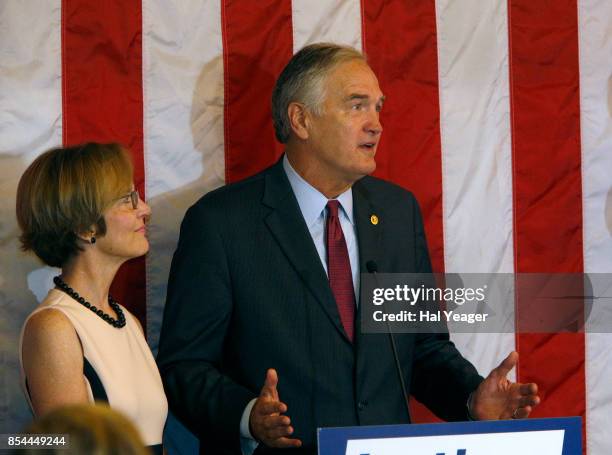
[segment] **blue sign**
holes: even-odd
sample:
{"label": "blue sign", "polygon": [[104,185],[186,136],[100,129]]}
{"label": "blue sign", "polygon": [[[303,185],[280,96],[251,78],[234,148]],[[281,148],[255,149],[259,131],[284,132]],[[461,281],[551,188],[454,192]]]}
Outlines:
{"label": "blue sign", "polygon": [[318,430],[319,455],[492,455],[582,455],[582,433],[581,420],[578,416],[569,418],[535,419],[425,424],[332,428],[323,428]]}

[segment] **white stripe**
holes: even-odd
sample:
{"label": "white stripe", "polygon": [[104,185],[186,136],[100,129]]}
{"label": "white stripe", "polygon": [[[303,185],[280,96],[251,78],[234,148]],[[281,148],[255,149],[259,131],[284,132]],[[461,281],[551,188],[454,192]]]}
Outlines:
{"label": "white stripe", "polygon": [[359,0],[319,0],[315,3],[311,0],[292,0],[293,36],[293,49],[294,53],[308,44],[325,41],[348,45],[360,50],[362,49],[361,29],[361,5]]}
{"label": "white stripe", "polygon": [[18,0],[4,0],[0,8],[0,130],[0,195],[0,287],[0,330],[2,337],[0,344],[0,421],[6,424],[2,429],[4,433],[20,431],[31,417],[18,383],[18,359],[16,349],[20,328],[27,315],[36,305],[36,295],[46,294],[50,286],[49,273],[55,269],[43,268],[33,256],[20,253],[17,237],[19,232],[15,216],[15,199],[18,180],[29,163],[44,150],[61,144],[62,125],[61,104],[61,1],[25,2]]}
{"label": "white stripe", "polygon": [[147,199],[153,210],[149,233],[151,249],[147,259],[147,324],[148,340],[153,350],[156,350],[166,292],[166,284],[171,260],[179,235],[179,225],[187,208],[204,194],[224,183],[223,96],[223,62],[220,1],[191,1],[143,0],[143,80],[144,102],[144,150]]}
{"label": "white stripe", "polygon": [[[608,0],[579,0],[578,5],[579,23],[580,75],[582,154],[583,216],[584,268],[586,273],[612,273],[612,267],[612,62],[612,3]],[[586,333],[587,447],[589,454],[600,455],[612,453],[612,439],[610,435],[610,417],[612,413],[612,389],[609,384],[612,373],[612,333]],[[609,298],[594,300],[590,320],[607,322],[612,321],[612,302]],[[595,279],[594,295],[610,295],[610,289],[602,289],[597,284],[608,280]]]}
{"label": "white stripe", "polygon": [[[437,0],[436,5],[438,48],[443,180],[445,272],[460,273],[513,273],[512,203],[512,177],[509,110],[507,1],[503,0],[484,2],[477,0],[454,1],[450,0]],[[486,374],[514,348],[514,334],[456,334],[452,338],[462,353],[474,363],[481,374]]]}

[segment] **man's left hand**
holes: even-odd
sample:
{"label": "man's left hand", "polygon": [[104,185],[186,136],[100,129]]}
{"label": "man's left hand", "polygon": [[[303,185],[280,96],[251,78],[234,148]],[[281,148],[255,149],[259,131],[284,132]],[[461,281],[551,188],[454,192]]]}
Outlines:
{"label": "man's left hand", "polygon": [[515,418],[515,419],[528,417],[534,407],[539,404],[538,387],[535,383],[522,384],[509,381],[507,376],[511,369],[517,364],[519,356],[517,352],[511,352],[501,364],[492,371],[473,393],[471,397],[470,412],[472,417],[477,420],[497,420]]}

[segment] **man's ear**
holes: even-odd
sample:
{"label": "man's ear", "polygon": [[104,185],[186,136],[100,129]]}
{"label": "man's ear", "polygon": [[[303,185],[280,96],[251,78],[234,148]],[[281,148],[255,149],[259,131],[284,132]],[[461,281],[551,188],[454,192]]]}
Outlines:
{"label": "man's ear", "polygon": [[309,128],[309,112],[304,104],[296,102],[291,102],[288,107],[288,116],[291,128],[293,132],[299,139],[304,140],[308,139],[309,135],[308,126]]}

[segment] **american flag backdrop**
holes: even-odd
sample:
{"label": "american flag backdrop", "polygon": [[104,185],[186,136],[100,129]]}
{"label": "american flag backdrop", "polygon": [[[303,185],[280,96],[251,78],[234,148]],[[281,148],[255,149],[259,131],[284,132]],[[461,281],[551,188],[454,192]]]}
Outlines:
{"label": "american flag backdrop", "polygon": [[[274,138],[269,99],[276,76],[294,52],[310,42],[327,41],[349,44],[365,52],[387,98],[381,119],[384,129],[375,174],[413,190],[423,209],[431,257],[436,271],[498,273],[529,272],[612,273],[612,1],[606,0],[1,0],[0,10],[0,433],[19,430],[30,417],[18,384],[17,340],[22,322],[50,286],[55,271],[19,251],[14,206],[18,179],[30,161],[52,146],[90,141],[121,141],[133,151],[136,185],[153,209],[149,233],[152,248],[146,259],[132,261],[120,271],[113,288],[116,297],[143,320],[151,347],[156,350],[170,262],[184,211],[207,191],[250,175],[273,163],[283,151]],[[521,354],[516,378],[539,383],[543,400],[533,417],[583,416],[586,452],[596,455],[612,454],[612,333],[532,335],[519,333],[452,336],[462,352],[485,374],[514,348]],[[610,315],[612,301],[597,310]]]}

